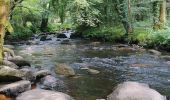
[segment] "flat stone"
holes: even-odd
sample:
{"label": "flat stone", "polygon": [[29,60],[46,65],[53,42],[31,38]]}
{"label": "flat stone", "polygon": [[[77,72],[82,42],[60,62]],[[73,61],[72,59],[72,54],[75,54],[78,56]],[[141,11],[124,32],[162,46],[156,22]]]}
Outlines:
{"label": "flat stone", "polygon": [[34,90],[27,91],[23,93],[16,98],[16,100],[75,100],[73,98],[66,94],[59,92],[55,92],[47,90],[38,89],[34,89]]}
{"label": "flat stone", "polygon": [[24,81],[20,81],[13,83],[1,86],[0,87],[0,93],[3,94],[7,95],[8,96],[16,96],[21,93],[31,89],[31,85],[30,81],[26,81],[22,80]]}

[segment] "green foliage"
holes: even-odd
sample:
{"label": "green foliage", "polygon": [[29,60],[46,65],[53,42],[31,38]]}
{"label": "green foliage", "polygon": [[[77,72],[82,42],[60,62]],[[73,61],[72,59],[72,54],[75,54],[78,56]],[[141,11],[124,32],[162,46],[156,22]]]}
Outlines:
{"label": "green foliage", "polygon": [[158,30],[160,31],[154,31],[150,34],[149,35],[149,39],[148,44],[151,45],[158,46],[165,45],[169,45],[170,43],[170,28],[166,28],[168,29]]}
{"label": "green foliage", "polygon": [[29,28],[21,27],[22,26],[20,26],[14,27],[15,31],[9,35],[8,39],[9,37],[9,39],[14,41],[25,40],[29,39],[29,37],[31,37],[33,33]]}
{"label": "green foliage", "polygon": [[87,30],[83,32],[83,35],[87,38],[97,39],[103,41],[107,41],[114,42],[122,40],[123,37],[125,32],[124,31],[123,26],[120,25],[116,27],[108,27],[104,26],[99,28],[92,28]]}

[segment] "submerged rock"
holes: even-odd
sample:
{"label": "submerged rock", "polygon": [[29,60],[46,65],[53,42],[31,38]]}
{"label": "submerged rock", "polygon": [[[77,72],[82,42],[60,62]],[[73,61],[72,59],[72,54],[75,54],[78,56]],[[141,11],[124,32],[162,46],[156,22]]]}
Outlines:
{"label": "submerged rock", "polygon": [[91,68],[87,69],[87,71],[91,74],[99,74],[100,72],[100,71],[93,69],[89,69]]}
{"label": "submerged rock", "polygon": [[0,93],[3,94],[7,95],[8,96],[16,96],[21,93],[31,89],[31,83],[28,81],[19,81],[17,82],[5,85],[0,86]]}
{"label": "submerged rock", "polygon": [[65,88],[65,85],[63,81],[54,77],[50,75],[47,76],[41,79],[40,84],[40,88],[50,90],[54,90],[58,91],[63,92]]}
{"label": "submerged rock", "polygon": [[149,87],[147,84],[140,83],[134,82],[125,82],[123,83],[118,85],[114,91],[114,92],[110,94],[107,98],[107,100],[166,100],[164,96],[161,95],[161,94],[154,90],[150,88]]}
{"label": "submerged rock", "polygon": [[60,74],[65,76],[69,76],[67,77],[71,76],[75,76],[75,72],[73,68],[65,64],[57,64],[55,68],[55,70],[56,74]]}
{"label": "submerged rock", "polygon": [[33,89],[35,90],[31,90],[23,93],[16,98],[16,100],[75,100],[73,98],[66,94],[59,92],[55,92],[47,90],[37,89]]}

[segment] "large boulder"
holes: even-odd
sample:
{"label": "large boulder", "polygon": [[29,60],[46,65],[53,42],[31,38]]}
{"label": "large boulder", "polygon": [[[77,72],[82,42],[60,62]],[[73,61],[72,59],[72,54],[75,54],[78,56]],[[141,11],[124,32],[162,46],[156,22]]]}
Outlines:
{"label": "large boulder", "polygon": [[54,90],[62,92],[65,92],[63,91],[67,88],[66,87],[63,81],[54,77],[54,76],[49,75],[45,77],[40,80],[40,85],[39,83],[40,87],[40,88],[48,90]]}
{"label": "large boulder", "polygon": [[110,94],[107,98],[107,100],[166,100],[164,96],[161,95],[161,94],[154,90],[150,88],[149,87],[147,84],[134,82],[125,82],[123,83],[118,85],[114,91],[114,92]]}
{"label": "large boulder", "polygon": [[31,89],[31,83],[28,81],[19,81],[17,82],[5,85],[0,86],[0,93],[3,94],[7,95],[8,96],[16,96],[21,93]]}
{"label": "large boulder", "polygon": [[31,90],[23,93],[16,98],[16,100],[73,100],[73,98],[66,94],[59,92],[55,92],[47,90],[37,89],[33,89],[35,90]]}
{"label": "large boulder", "polygon": [[75,76],[75,72],[73,68],[72,67],[65,64],[57,64],[55,68],[56,75],[57,74],[64,75],[65,76],[69,76],[67,77],[71,76]]}
{"label": "large boulder", "polygon": [[6,82],[17,81],[22,79],[30,75],[27,74],[30,74],[24,71],[21,71],[17,69],[12,68],[8,66],[0,66],[0,82]]}

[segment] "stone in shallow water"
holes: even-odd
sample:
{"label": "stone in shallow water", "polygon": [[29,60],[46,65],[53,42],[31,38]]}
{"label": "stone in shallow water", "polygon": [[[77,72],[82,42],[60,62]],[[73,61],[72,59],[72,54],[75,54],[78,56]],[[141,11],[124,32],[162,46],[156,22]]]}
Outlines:
{"label": "stone in shallow water", "polygon": [[7,95],[8,96],[16,96],[21,93],[31,89],[31,85],[30,81],[26,81],[22,80],[24,81],[20,81],[13,83],[1,86],[0,87],[0,93],[3,94]]}
{"label": "stone in shallow water", "polygon": [[66,76],[75,76],[75,72],[73,68],[72,67],[65,64],[57,64],[55,68],[55,70],[56,74],[60,74]]}
{"label": "stone in shallow water", "polygon": [[150,87],[146,84],[135,82],[124,82],[123,84],[119,84],[116,88],[107,98],[107,100],[166,100],[164,96],[163,96],[159,93],[153,89],[149,88]]}
{"label": "stone in shallow water", "polygon": [[37,89],[33,89],[35,90],[31,90],[23,93],[16,98],[16,100],[75,100],[73,98],[66,94],[59,92],[55,92],[47,90]]}
{"label": "stone in shallow water", "polygon": [[99,74],[100,72],[100,71],[93,69],[89,69],[91,68],[87,69],[87,71],[91,74]]}
{"label": "stone in shallow water", "polygon": [[152,50],[147,51],[150,53],[154,55],[158,56],[162,55],[160,54],[162,53],[156,50],[150,49]]}
{"label": "stone in shallow water", "polygon": [[62,92],[65,91],[66,87],[63,81],[54,77],[50,75],[49,75],[45,77],[40,80],[40,85],[39,83],[40,87],[40,88],[48,90],[54,90]]}

